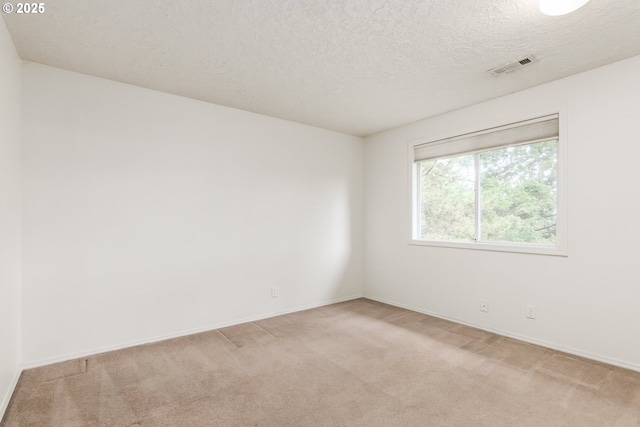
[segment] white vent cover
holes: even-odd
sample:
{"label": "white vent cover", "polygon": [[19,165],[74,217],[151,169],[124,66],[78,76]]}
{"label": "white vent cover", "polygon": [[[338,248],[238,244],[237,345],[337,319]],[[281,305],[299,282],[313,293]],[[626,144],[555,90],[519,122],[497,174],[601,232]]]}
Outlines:
{"label": "white vent cover", "polygon": [[530,55],[522,59],[510,62],[501,66],[499,66],[489,70],[494,76],[498,76],[502,74],[514,71],[524,66],[525,65],[533,63],[536,56]]}

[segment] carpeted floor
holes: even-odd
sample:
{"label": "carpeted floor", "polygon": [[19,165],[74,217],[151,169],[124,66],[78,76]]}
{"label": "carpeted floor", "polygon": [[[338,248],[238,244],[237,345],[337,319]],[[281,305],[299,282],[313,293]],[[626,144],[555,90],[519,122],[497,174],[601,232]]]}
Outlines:
{"label": "carpeted floor", "polygon": [[509,339],[476,329],[364,299],[352,301],[148,345],[140,346],[31,370],[24,371],[1,426],[421,426],[640,426],[640,374]]}

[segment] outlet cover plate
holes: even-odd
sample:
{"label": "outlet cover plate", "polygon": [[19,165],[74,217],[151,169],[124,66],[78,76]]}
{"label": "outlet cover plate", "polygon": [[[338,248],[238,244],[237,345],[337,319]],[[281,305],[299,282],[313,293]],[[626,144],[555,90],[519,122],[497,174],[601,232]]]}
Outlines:
{"label": "outlet cover plate", "polygon": [[486,300],[481,300],[480,303],[480,311],[483,312],[488,312],[488,301]]}
{"label": "outlet cover plate", "polygon": [[531,304],[527,304],[526,309],[526,317],[530,319],[535,319],[536,317],[536,310],[535,305]]}

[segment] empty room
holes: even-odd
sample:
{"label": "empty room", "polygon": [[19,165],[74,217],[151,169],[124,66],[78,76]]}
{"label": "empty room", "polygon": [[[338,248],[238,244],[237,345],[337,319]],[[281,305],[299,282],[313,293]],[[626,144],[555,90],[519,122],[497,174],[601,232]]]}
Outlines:
{"label": "empty room", "polygon": [[0,19],[0,426],[640,426],[640,277],[637,271],[640,200],[637,160],[640,156],[640,1],[624,0],[50,0],[31,4],[4,0]]}

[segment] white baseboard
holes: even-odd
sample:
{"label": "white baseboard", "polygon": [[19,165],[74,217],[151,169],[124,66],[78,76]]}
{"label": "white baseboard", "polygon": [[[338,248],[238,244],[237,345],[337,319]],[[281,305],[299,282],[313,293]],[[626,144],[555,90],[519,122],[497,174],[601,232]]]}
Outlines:
{"label": "white baseboard", "polygon": [[499,335],[536,345],[570,354],[592,360],[627,369],[640,372],[640,364],[632,363],[602,355],[596,354],[555,343],[527,336],[500,329],[489,328],[481,325],[454,318],[427,310],[396,302],[382,298],[370,296],[365,294],[364,298],[391,305],[421,313],[479,329]]}
{"label": "white baseboard", "polygon": [[165,340],[209,331],[240,324],[250,322],[266,319],[272,317],[315,308],[328,305],[351,300],[364,297],[361,293],[349,296],[335,299],[319,303],[305,305],[286,310],[280,311],[228,321],[206,326],[143,339],[130,341],[115,345],[101,347],[85,351],[76,352],[38,360],[23,362],[21,366],[22,370],[34,368],[90,356],[97,354],[141,345],[153,343]]}
{"label": "white baseboard", "polygon": [[0,403],[0,421],[1,423],[7,409],[11,399],[14,393],[19,379],[22,372],[22,367],[18,366],[15,373],[9,388],[5,395]]}

